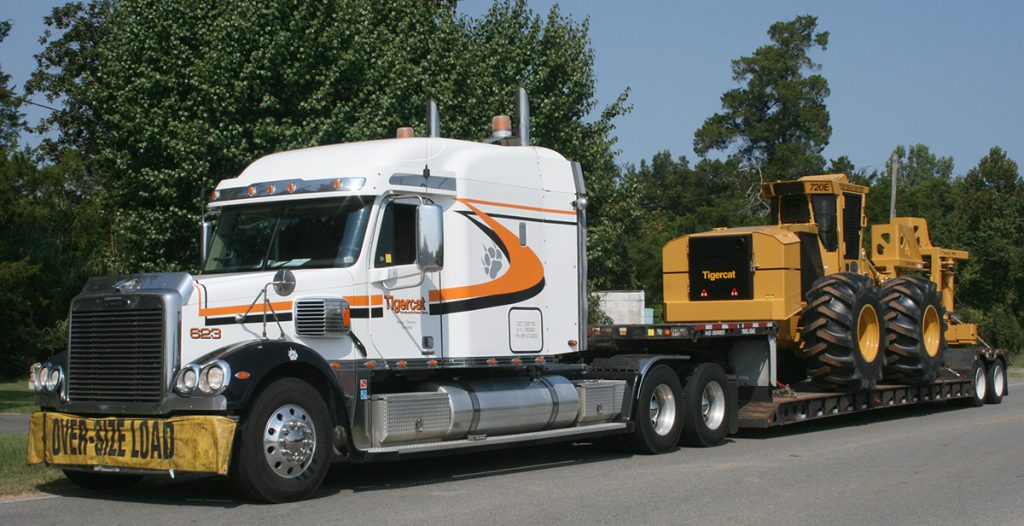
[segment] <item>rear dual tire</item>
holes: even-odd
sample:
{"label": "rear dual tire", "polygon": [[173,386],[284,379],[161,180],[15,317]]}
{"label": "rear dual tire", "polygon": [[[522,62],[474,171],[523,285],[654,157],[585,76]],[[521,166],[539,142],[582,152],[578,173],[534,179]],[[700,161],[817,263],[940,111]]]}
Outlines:
{"label": "rear dual tire", "polygon": [[1000,404],[1007,390],[1007,379],[1005,367],[1001,360],[997,359],[987,364],[985,374],[987,385],[985,400],[986,404]]}
{"label": "rear dual tire", "polygon": [[681,385],[678,373],[667,365],[657,365],[644,376],[635,410],[635,428],[633,433],[627,437],[627,442],[633,451],[646,454],[659,454],[674,450],[678,444],[702,447],[718,445],[724,440],[729,428],[731,404],[728,398],[730,394],[725,373],[721,367],[715,364],[706,363],[695,366],[686,379],[685,385]]}

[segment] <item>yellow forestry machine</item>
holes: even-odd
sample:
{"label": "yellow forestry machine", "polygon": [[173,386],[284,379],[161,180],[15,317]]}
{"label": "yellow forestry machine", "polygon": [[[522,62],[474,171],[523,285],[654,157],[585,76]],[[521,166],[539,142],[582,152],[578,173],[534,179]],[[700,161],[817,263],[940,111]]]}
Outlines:
{"label": "yellow forestry machine", "polygon": [[716,322],[768,320],[778,325],[778,380],[792,385],[809,377],[821,390],[850,392],[875,388],[877,383],[924,384],[936,382],[947,346],[965,346],[977,343],[976,325],[955,322],[953,264],[969,257],[966,251],[933,247],[924,218],[895,217],[887,224],[872,225],[869,258],[862,241],[867,223],[864,208],[868,187],[850,183],[845,174],[829,174],[763,184],[762,193],[770,202],[770,225],[713,230],[672,239],[664,248],[665,322]]}

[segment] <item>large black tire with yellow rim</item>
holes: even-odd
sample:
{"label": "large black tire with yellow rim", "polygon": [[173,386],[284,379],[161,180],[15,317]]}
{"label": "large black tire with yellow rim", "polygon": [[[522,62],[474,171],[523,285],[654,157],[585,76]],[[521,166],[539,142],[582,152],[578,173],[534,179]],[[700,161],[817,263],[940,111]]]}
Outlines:
{"label": "large black tire with yellow rim", "polygon": [[886,382],[917,385],[933,383],[937,379],[946,348],[944,312],[937,286],[925,278],[908,276],[893,279],[884,283],[881,292],[885,310],[884,316],[887,338],[885,347],[886,363],[883,371]]}
{"label": "large black tire with yellow rim", "polygon": [[844,272],[822,277],[814,283],[806,296],[807,304],[801,315],[801,347],[799,353],[807,365],[807,371],[813,384],[826,391],[853,392],[874,388],[880,378],[884,360],[883,343],[887,334],[882,321],[883,309],[878,290],[869,278],[857,274]]}

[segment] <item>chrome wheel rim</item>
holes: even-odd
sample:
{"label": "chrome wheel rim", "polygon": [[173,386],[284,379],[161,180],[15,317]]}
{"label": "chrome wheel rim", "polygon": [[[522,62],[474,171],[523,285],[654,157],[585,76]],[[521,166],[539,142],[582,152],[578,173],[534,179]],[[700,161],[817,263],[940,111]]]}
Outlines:
{"label": "chrome wheel rim", "polygon": [[311,416],[300,406],[293,404],[286,404],[272,412],[266,424],[263,439],[263,449],[266,461],[273,472],[283,478],[295,478],[304,473],[311,464],[316,448],[316,430]]}
{"label": "chrome wheel rim", "polygon": [[653,430],[660,436],[664,436],[668,434],[674,426],[676,415],[676,401],[673,393],[670,387],[664,384],[659,384],[652,394],[650,402],[650,418]]}
{"label": "chrome wheel rim", "polygon": [[986,384],[985,372],[983,367],[980,366],[975,369],[975,385],[976,397],[979,399],[984,399],[987,387]]}
{"label": "chrome wheel rim", "polygon": [[1002,396],[1005,382],[1003,367],[998,364],[994,366],[993,375],[993,391],[997,397]]}
{"label": "chrome wheel rim", "polygon": [[724,391],[721,385],[715,381],[707,383],[703,391],[701,405],[701,410],[704,422],[708,429],[715,430],[719,428],[724,420],[725,410],[725,400]]}

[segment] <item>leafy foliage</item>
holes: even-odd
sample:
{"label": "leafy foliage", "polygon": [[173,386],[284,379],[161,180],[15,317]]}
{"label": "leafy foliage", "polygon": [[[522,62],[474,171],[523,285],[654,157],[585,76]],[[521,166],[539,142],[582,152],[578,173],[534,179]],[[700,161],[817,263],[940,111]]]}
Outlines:
{"label": "leafy foliage", "polygon": [[817,31],[817,17],[804,15],[787,22],[776,22],[767,30],[771,43],[759,48],[750,56],[732,61],[733,80],[745,85],[728,91],[721,98],[724,111],[709,117],[695,134],[694,149],[700,156],[714,150],[726,151],[749,167],[760,167],[768,180],[789,179],[820,171],[825,165],[820,154],[832,135],[828,112],[824,100],[829,94],[828,81],[820,74],[807,74],[821,67],[808,55],[814,48],[827,49],[829,32]]}
{"label": "leafy foliage", "polygon": [[86,5],[73,4],[57,9],[47,22],[65,33],[49,37],[28,91],[73,101],[45,123],[61,131],[54,151],[73,149],[87,153],[86,170],[92,187],[101,188],[105,208],[112,211],[110,241],[103,249],[105,267],[111,271],[179,269],[193,264],[196,253],[194,230],[206,196],[217,180],[237,174],[248,163],[266,153],[315,145],[388,137],[398,125],[411,124],[423,131],[422,106],[430,97],[443,108],[445,136],[473,139],[488,135],[489,116],[513,109],[513,87],[524,84],[532,95],[533,139],[582,162],[594,195],[592,212],[599,223],[604,193],[615,173],[611,133],[613,118],[626,111],[625,93],[593,122],[583,121],[595,107],[593,65],[586,24],[562,17],[556,6],[543,18],[529,10],[523,0],[498,2],[479,20],[458,16],[453,2],[300,1],[168,2],[148,0],[113,2],[103,0]]}

